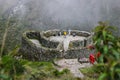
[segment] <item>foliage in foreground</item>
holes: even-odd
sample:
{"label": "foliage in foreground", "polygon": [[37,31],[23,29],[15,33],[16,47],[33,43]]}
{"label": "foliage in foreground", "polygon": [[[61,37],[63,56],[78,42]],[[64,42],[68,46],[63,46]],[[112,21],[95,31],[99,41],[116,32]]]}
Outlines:
{"label": "foliage in foreground", "polygon": [[94,34],[93,40],[95,44],[96,52],[100,52],[101,54],[99,58],[97,60],[98,64],[94,65],[97,66],[97,69],[101,69],[102,73],[99,78],[99,80],[120,80],[120,41],[119,37],[114,35],[116,28],[117,27],[110,26],[107,24],[103,22],[98,23],[100,24],[94,29],[95,36]]}
{"label": "foliage in foreground", "polygon": [[81,68],[80,70],[85,76],[84,80],[98,80],[99,75],[101,74],[101,70],[99,70],[96,66],[92,66],[92,67],[85,68]]}
{"label": "foliage in foreground", "polygon": [[96,48],[96,52],[95,55],[91,54],[93,56],[92,59],[94,58],[97,62],[97,63],[98,64],[94,64],[94,60],[93,62],[90,62],[95,65],[92,66],[92,67],[80,69],[81,72],[89,78],[88,80],[94,80],[92,79],[97,80],[120,80],[120,39],[119,37],[114,35],[114,34],[117,29],[116,27],[110,26],[107,24],[103,22],[100,22],[98,26],[96,28],[95,26],[93,39],[95,50]]}
{"label": "foliage in foreground", "polygon": [[[6,56],[2,57],[2,58],[0,62],[0,66],[1,76],[0,77],[6,79],[12,79],[10,77],[14,78],[18,75],[22,74],[24,72],[24,68],[21,63],[17,60],[13,58],[10,56]],[[6,77],[5,78],[5,76],[6,76]]]}
{"label": "foliage in foreground", "polygon": [[34,62],[21,59],[17,59],[10,55],[5,55],[7,56],[2,57],[0,61],[0,79],[7,80],[77,80],[77,79],[73,77],[69,70],[65,69],[63,71],[59,71],[55,69],[53,64],[51,63],[53,62]]}

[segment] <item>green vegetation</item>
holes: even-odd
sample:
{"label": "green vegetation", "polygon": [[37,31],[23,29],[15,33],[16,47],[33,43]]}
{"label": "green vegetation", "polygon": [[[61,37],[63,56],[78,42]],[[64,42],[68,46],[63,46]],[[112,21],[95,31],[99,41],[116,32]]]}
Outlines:
{"label": "green vegetation", "polygon": [[80,70],[85,76],[86,77],[82,80],[98,80],[99,74],[100,76],[101,71],[94,66],[86,68],[84,68],[80,69]]}
{"label": "green vegetation", "polygon": [[19,60],[7,55],[3,57],[2,58],[0,61],[0,78],[4,80],[78,80],[76,79],[72,76],[72,75],[69,70],[65,69],[63,71],[59,71],[55,69],[52,63],[53,62],[33,62],[21,59],[19,59]]}
{"label": "green vegetation", "polygon": [[[16,76],[22,74],[24,72],[24,68],[21,63],[17,60],[13,58],[10,56],[6,56],[2,57],[2,58],[0,62],[0,68],[1,78],[6,79],[16,79]],[[6,74],[6,78],[5,76]]]}
{"label": "green vegetation", "polygon": [[17,46],[14,50],[7,55],[4,55],[4,56],[0,58],[0,79],[5,80],[79,80],[73,77],[73,76],[68,69],[65,69],[61,71],[58,71],[57,68],[56,70],[52,61],[50,62],[34,62],[22,59],[21,60],[19,56],[16,56],[19,48]]}
{"label": "green vegetation", "polygon": [[[91,67],[89,68],[85,68],[79,70],[85,75],[87,79],[85,79],[85,80],[89,79],[87,80],[120,80],[120,40],[119,36],[115,36],[114,33],[116,32],[117,28],[109,25],[104,22],[99,22],[99,25],[93,30],[94,32],[93,40],[96,51],[95,56],[96,54],[95,58],[96,57],[97,64],[95,64]],[[97,55],[99,52],[99,58]]]}
{"label": "green vegetation", "polygon": [[2,51],[0,52],[3,52],[3,55],[10,52],[11,51],[17,46],[19,45],[20,46],[22,34],[24,31],[28,30],[28,26],[25,26],[27,25],[22,23],[24,22],[28,23],[27,22],[23,20],[23,22],[15,17],[12,17],[9,19],[5,17],[0,17],[0,51],[2,47],[4,47]]}
{"label": "green vegetation", "polygon": [[97,26],[94,30],[95,34],[93,39],[95,43],[96,51],[101,53],[101,54],[97,61],[99,63],[95,66],[99,66],[100,68],[104,68],[100,71],[102,71],[102,73],[99,78],[99,80],[119,80],[120,78],[120,67],[119,69],[120,65],[120,41],[118,36],[114,36],[114,35],[116,28],[117,27],[110,26],[107,24],[103,22],[101,22],[100,21],[99,26]]}
{"label": "green vegetation", "polygon": [[[110,26],[107,24],[103,22],[100,22],[98,26],[94,29],[94,33],[95,33],[93,38],[95,49],[96,47],[96,55],[99,51],[100,55],[101,56],[96,59],[98,63],[94,65],[99,72],[94,71],[94,69],[91,69],[92,71],[96,73],[100,73],[99,80],[119,80],[120,78],[120,67],[119,69],[120,65],[120,41],[119,36],[115,36],[114,34],[117,29],[116,27]],[[91,73],[91,72],[89,69],[87,74]]]}

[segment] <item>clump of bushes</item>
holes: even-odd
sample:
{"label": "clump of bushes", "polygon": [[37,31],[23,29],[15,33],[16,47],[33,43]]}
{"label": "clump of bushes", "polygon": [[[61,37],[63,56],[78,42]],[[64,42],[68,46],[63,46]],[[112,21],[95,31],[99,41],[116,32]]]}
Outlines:
{"label": "clump of bushes", "polygon": [[53,75],[57,77],[58,77],[64,74],[70,73],[71,72],[67,69],[65,69],[61,71],[55,70],[53,71]]}
{"label": "clump of bushes", "polygon": [[97,66],[97,69],[101,69],[102,73],[99,78],[99,80],[120,80],[120,40],[119,36],[115,36],[114,34],[117,29],[116,27],[112,26],[109,25],[104,22],[99,22],[99,24],[96,28],[95,26],[94,33],[94,38],[93,36],[94,45],[96,49],[96,53],[98,53],[99,51],[100,55],[97,59],[96,59],[98,63],[99,64],[94,65]]}
{"label": "clump of bushes", "polygon": [[15,80],[16,76],[18,76],[24,73],[25,68],[23,66],[21,62],[20,64],[20,61],[16,59],[11,56],[5,55],[7,56],[3,56],[0,61],[0,78],[7,80],[6,79],[8,80],[13,79]]}

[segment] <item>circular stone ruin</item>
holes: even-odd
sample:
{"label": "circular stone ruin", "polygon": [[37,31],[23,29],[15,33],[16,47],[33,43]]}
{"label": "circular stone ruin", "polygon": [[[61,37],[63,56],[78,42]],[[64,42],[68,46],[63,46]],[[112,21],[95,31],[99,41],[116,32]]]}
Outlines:
{"label": "circular stone ruin", "polygon": [[23,58],[35,61],[48,61],[52,60],[56,58],[63,58],[72,59],[80,57],[82,58],[84,57],[88,57],[88,56],[90,53],[90,51],[86,49],[86,46],[90,45],[91,43],[92,45],[92,33],[86,32],[87,31],[71,30],[58,30],[54,29],[56,30],[51,30],[38,32],[34,31],[28,31],[24,33],[23,34],[22,41],[22,45],[19,51],[22,54]]}

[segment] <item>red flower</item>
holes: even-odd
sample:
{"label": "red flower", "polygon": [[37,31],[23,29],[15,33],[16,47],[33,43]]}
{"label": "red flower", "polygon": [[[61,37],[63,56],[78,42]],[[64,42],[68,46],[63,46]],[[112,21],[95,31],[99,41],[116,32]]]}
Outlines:
{"label": "red flower", "polygon": [[98,59],[100,57],[101,53],[99,51],[96,56]]}
{"label": "red flower", "polygon": [[95,60],[95,56],[92,54],[91,53],[89,57],[90,63],[94,64]]}

